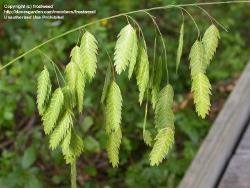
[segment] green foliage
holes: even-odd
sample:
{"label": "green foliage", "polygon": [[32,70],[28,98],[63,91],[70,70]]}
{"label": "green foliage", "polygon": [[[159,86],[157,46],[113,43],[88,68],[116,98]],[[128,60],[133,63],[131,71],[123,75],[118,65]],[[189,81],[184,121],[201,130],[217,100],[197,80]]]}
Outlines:
{"label": "green foliage", "polygon": [[111,79],[111,72],[110,68],[109,68],[106,73],[104,84],[101,98],[101,103],[103,104],[105,99],[106,99],[108,88],[109,90],[109,87]]}
{"label": "green foliage", "polygon": [[218,29],[213,25],[211,25],[206,31],[201,42],[196,40],[191,49],[189,57],[190,59],[191,74],[192,84],[192,89],[191,89],[194,94],[194,101],[198,115],[202,117],[203,119],[207,115],[210,108],[210,101],[211,89],[212,89],[209,81],[206,75],[205,74],[207,66],[211,60],[215,52],[218,45],[219,33]]}
{"label": "green foliage", "polygon": [[136,62],[137,52],[137,38],[136,33],[132,26],[129,24],[123,28],[118,35],[118,39],[116,43],[115,50],[114,62],[117,74],[118,73],[119,74],[126,69],[126,68],[129,64],[129,79],[131,76]]}
{"label": "green foliage", "polygon": [[107,146],[107,152],[109,160],[113,167],[118,167],[119,161],[119,150],[121,142],[122,136],[121,128],[119,126],[119,128],[115,130],[110,133],[109,133],[108,137]]}
{"label": "green foliage", "polygon": [[113,167],[114,167],[118,166],[119,160],[119,149],[121,142],[122,134],[120,126],[121,122],[121,118],[122,98],[121,93],[119,87],[116,83],[115,81],[112,81],[109,87],[109,88],[106,101],[105,114],[105,120],[106,127],[105,129],[108,136],[107,149],[108,157]]}
{"label": "green foliage", "polygon": [[172,86],[168,84],[160,91],[156,105],[155,114],[155,127],[157,128],[158,132],[155,139],[156,140],[154,144],[153,148],[150,154],[150,164],[151,166],[155,165],[159,165],[166,156],[167,155],[169,150],[172,146],[174,142],[174,115],[172,111],[173,99],[174,94]]}
{"label": "green foliage", "polygon": [[61,88],[57,88],[52,95],[50,103],[48,108],[44,114],[43,118],[44,130],[45,134],[50,134],[53,129],[55,126],[59,117],[61,110],[63,106],[64,100],[64,96]]}
{"label": "green foliage", "polygon": [[173,127],[174,125],[174,115],[172,109],[173,102],[173,98],[174,94],[172,86],[168,84],[160,91],[156,105],[155,114],[155,127],[159,130],[160,130],[168,126]]}
{"label": "green foliage", "polygon": [[167,127],[158,131],[158,133],[156,136],[155,140],[156,140],[154,144],[153,148],[150,154],[150,166],[159,165],[166,156],[168,153],[174,142],[174,128],[172,127]]}
{"label": "green foliage", "polygon": [[[128,83],[125,73],[115,77],[123,93],[124,107],[122,116],[123,136],[119,158],[120,168],[113,169],[106,162],[104,150],[106,146],[106,138],[103,126],[102,108],[99,104],[102,86],[109,61],[102,45],[98,54],[98,71],[93,82],[88,86],[86,83],[86,90],[83,102],[84,108],[81,114],[75,114],[74,123],[74,129],[79,129],[78,135],[84,135],[84,142],[86,153],[79,158],[78,165],[78,172],[80,176],[78,183],[79,187],[141,187],[145,188],[152,187],[166,187],[173,188],[177,186],[197,151],[201,142],[206,135],[216,114],[211,106],[210,118],[200,119],[193,111],[191,104],[184,109],[175,113],[175,137],[177,144],[169,154],[167,159],[161,165],[151,168],[148,164],[148,157],[147,148],[139,138],[141,134],[142,126],[143,110],[135,102],[137,95],[133,77]],[[50,78],[54,88],[57,83],[53,67],[42,54],[35,52],[21,59],[12,66],[1,71],[0,90],[0,98],[5,99],[0,102],[1,155],[0,160],[0,187],[12,188],[17,187],[69,187],[68,177],[69,171],[59,150],[49,151],[40,128],[34,97],[36,90],[36,79],[30,79],[38,76],[44,63],[50,74]],[[229,92],[221,92],[216,89],[218,83],[228,83],[235,75],[239,75],[243,69],[249,57],[249,42],[246,31],[250,29],[249,25],[238,20],[247,20],[249,9],[244,5],[227,5],[211,8],[205,7],[208,12],[229,28],[229,32],[221,32],[221,44],[217,51],[216,55],[206,71],[206,75],[213,86],[213,101],[218,104],[226,98]],[[25,52],[45,40],[53,37],[77,26],[84,25],[82,17],[75,17],[73,22],[70,17],[61,22],[53,22],[44,20],[42,24],[36,20],[4,22],[1,42],[5,47],[1,49],[0,66],[13,59],[16,55]],[[168,60],[169,78],[174,87],[176,104],[185,100],[186,95],[189,91],[190,79],[187,74],[188,70],[187,56],[189,52],[188,48],[197,37],[191,20],[185,18],[185,47],[182,54],[178,75],[175,74],[176,48],[177,50],[179,28],[175,27],[181,23],[181,19],[174,10],[165,15],[162,11],[151,12],[162,29],[163,36],[166,43]],[[68,63],[74,60],[67,55],[78,39],[80,32],[76,32],[56,40],[40,49],[51,57],[61,71]],[[126,20],[121,18],[101,22],[88,29],[94,33],[100,44],[104,45],[110,55],[115,47],[114,40],[115,36]],[[98,7],[104,7],[98,11],[98,17],[105,17],[110,14],[110,10],[115,9],[119,12],[134,10],[145,6],[138,1],[115,1],[111,0],[108,4],[100,1],[87,1],[85,5],[94,10]],[[153,58],[153,40],[155,32],[149,20],[141,14],[132,14],[141,26],[147,43],[150,73],[154,65]],[[204,15],[198,9],[193,8],[188,11],[194,16],[201,31],[205,31],[207,26]],[[153,111],[150,104],[147,120],[147,128],[154,137],[155,131],[153,124]],[[63,7],[85,9],[81,3],[60,3],[59,1],[54,4],[59,9],[63,9]],[[91,141],[90,136],[94,138],[100,144],[100,150],[87,148]],[[147,1],[147,7],[166,5],[166,2],[160,1]],[[166,84],[165,60],[163,66],[162,84]],[[156,57],[162,55],[162,47],[159,42]],[[68,87],[62,86],[64,96],[68,91]],[[34,4],[43,2],[31,0]],[[63,80],[59,77],[60,84],[63,85]],[[84,186],[80,178],[84,176]],[[141,39],[139,32],[137,40]],[[137,70],[139,60],[135,66]],[[88,19],[97,19],[93,16]],[[177,0],[176,5],[182,1]],[[63,109],[61,117],[65,111]]]}
{"label": "green foliage", "polygon": [[153,76],[153,80],[151,93],[152,97],[151,100],[153,109],[155,109],[156,101],[157,103],[158,95],[159,91],[162,78],[162,69],[163,69],[162,65],[162,61],[161,56],[158,61],[154,63],[155,70],[155,74]]}
{"label": "green foliage", "polygon": [[119,87],[116,83],[115,81],[112,81],[109,87],[109,90],[107,95],[105,111],[105,129],[107,134],[109,134],[118,130],[120,126],[121,122],[121,118],[122,102],[122,98],[121,93]]}
{"label": "green foliage", "polygon": [[211,86],[208,79],[206,75],[202,73],[198,73],[192,77],[192,91],[194,94],[194,102],[196,106],[196,110],[199,116],[201,116],[203,119],[207,115],[210,108],[210,99],[209,95],[211,95]]}
{"label": "green foliage", "polygon": [[64,139],[61,146],[62,148],[62,152],[66,161],[67,164],[75,162],[76,158],[78,158],[83,151],[84,147],[83,141],[81,137],[75,132],[73,128],[68,131],[67,130],[67,134]]}
{"label": "green foliage", "polygon": [[78,112],[81,113],[83,109],[83,105],[84,93],[86,78],[85,80],[85,74],[80,71],[78,71],[77,76],[76,84],[76,88],[77,100]]}
{"label": "green foliage", "polygon": [[200,73],[205,73],[205,67],[204,56],[204,47],[201,41],[196,40],[191,49],[189,57],[190,61],[191,75],[192,77],[197,74]]}
{"label": "green foliage", "polygon": [[133,31],[133,37],[132,35],[133,41],[131,47],[130,59],[129,60],[129,65],[128,78],[130,79],[134,71],[134,68],[136,64],[137,59],[138,51],[137,36],[135,31]]}
{"label": "green foliage", "polygon": [[218,46],[218,41],[220,37],[219,32],[219,31],[213,23],[206,31],[204,34],[203,39],[202,37],[202,42],[204,46],[205,52],[205,60],[206,64],[209,64],[213,57],[216,51],[216,49]]}
{"label": "green foliage", "polygon": [[[71,54],[71,62],[67,65],[65,70],[66,74],[67,85],[68,85],[71,91],[71,96],[75,102],[76,100],[77,102],[77,104],[78,112],[81,113],[83,109],[83,103],[84,93],[86,78],[84,68],[81,67],[83,66],[81,60],[80,47],[76,46],[72,49]],[[81,57],[84,58],[84,57],[85,56]]]}
{"label": "green foliage", "polygon": [[46,67],[44,67],[44,69],[40,74],[38,78],[37,95],[37,103],[39,114],[42,115],[46,109],[47,104],[51,93],[51,84],[50,80],[49,73]]}
{"label": "green foliage", "polygon": [[89,80],[92,80],[96,72],[97,64],[97,56],[96,58],[98,48],[97,45],[97,41],[93,35],[90,32],[86,31],[83,35],[81,41],[80,49],[81,63],[80,67],[83,73],[83,70],[86,74]]}
{"label": "green foliage", "polygon": [[73,125],[73,121],[71,116],[71,112],[67,111],[66,111],[62,118],[55,129],[54,130],[51,134],[50,137],[50,147],[52,150],[56,148],[67,134]]}
{"label": "green foliage", "polygon": [[183,22],[180,29],[179,43],[178,46],[176,58],[176,73],[178,70],[182,54],[183,48],[184,32],[184,22]]}
{"label": "green foliage", "polygon": [[152,146],[152,135],[150,131],[148,130],[144,130],[143,133],[143,139],[146,145],[151,146]]}
{"label": "green foliage", "polygon": [[[68,64],[67,65],[65,69],[65,72],[67,84],[68,85],[70,89],[72,94],[74,94],[71,96],[75,98],[76,88],[77,74],[78,68],[75,62],[73,61]],[[74,50],[76,48],[75,46]]]}
{"label": "green foliage", "polygon": [[149,79],[149,65],[148,56],[146,51],[144,47],[141,46],[140,49],[138,64],[138,66],[136,74],[137,83],[139,90],[139,103],[141,104],[143,100],[144,96],[144,94],[148,85]]}

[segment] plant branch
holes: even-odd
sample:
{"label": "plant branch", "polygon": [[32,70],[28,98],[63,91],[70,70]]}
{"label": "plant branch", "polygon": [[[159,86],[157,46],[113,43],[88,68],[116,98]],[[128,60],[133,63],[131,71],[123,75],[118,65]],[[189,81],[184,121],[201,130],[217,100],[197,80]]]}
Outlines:
{"label": "plant branch", "polygon": [[11,65],[18,60],[27,55],[38,49],[43,46],[57,39],[74,32],[86,27],[89,26],[93,25],[100,22],[116,18],[123,16],[140,12],[148,11],[152,11],[157,10],[174,8],[183,7],[203,6],[213,5],[232,4],[246,3],[250,3],[250,0],[243,0],[239,1],[225,1],[213,2],[193,3],[186,4],[170,5],[155,7],[137,10],[124,13],[117,14],[112,16],[100,19],[97,20],[84,25],[82,25],[68,31],[54,37],[34,47],[22,54],[17,57],[1,67],[0,70],[0,71]]}

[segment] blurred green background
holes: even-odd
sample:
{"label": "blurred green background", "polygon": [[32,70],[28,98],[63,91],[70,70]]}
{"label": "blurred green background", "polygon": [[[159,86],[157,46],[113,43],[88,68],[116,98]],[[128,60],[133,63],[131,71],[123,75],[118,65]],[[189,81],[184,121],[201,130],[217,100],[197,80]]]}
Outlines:
{"label": "blurred green background", "polygon": [[[94,34],[99,43],[98,66],[97,75],[93,82],[87,86],[84,105],[85,110],[81,117],[77,126],[84,139],[85,145],[85,152],[77,162],[78,182],[79,187],[129,187],[133,188],[162,187],[176,187],[183,176],[201,143],[244,67],[250,55],[250,6],[246,4],[233,5],[203,6],[206,10],[228,28],[228,33],[219,27],[221,34],[221,39],[217,53],[207,73],[213,86],[212,107],[208,119],[202,120],[196,115],[190,93],[190,82],[188,60],[188,55],[192,44],[196,39],[196,29],[190,18],[185,14],[184,50],[178,75],[175,74],[175,60],[180,25],[182,18],[180,10],[176,9],[159,10],[150,12],[155,16],[166,41],[170,78],[175,90],[175,123],[176,129],[175,146],[164,162],[157,167],[149,167],[148,155],[150,150],[144,143],[142,139],[142,125],[144,113],[144,104],[140,107],[138,103],[138,93],[135,78],[128,82],[126,74],[122,74],[118,80],[124,98],[122,119],[123,138],[120,153],[120,163],[119,168],[112,168],[108,162],[105,150],[105,137],[103,121],[103,114],[100,101],[105,74],[109,61],[105,48],[113,59],[114,46],[119,30],[127,24],[127,19],[123,17],[99,23],[87,28]],[[37,51],[19,60],[14,64],[0,72],[0,187],[9,188],[28,187],[32,188],[47,187],[69,187],[70,171],[59,150],[51,152],[48,148],[48,142],[42,130],[41,121],[36,108],[36,80],[45,63],[49,65],[48,60]],[[0,25],[0,66],[8,62],[38,44],[75,27],[85,24],[98,19],[122,12],[170,4],[191,3],[191,0],[144,0],[138,1],[130,0],[98,0],[70,1],[54,0],[53,5],[59,10],[67,9],[96,10],[97,15],[68,16],[63,20],[25,20],[1,20]],[[62,70],[69,61],[70,51],[77,41],[82,31],[67,35],[41,48]],[[142,13],[132,15],[141,25],[146,39],[150,60],[152,61],[155,30],[149,17]],[[194,17],[202,33],[211,23],[210,19],[197,7],[186,8]],[[153,128],[153,112],[149,109],[147,128]],[[28,4],[50,4],[52,1],[33,1]],[[2,2],[16,4],[21,2],[17,0]],[[55,75],[52,75],[55,86],[56,84]],[[166,78],[162,85],[166,84]]]}

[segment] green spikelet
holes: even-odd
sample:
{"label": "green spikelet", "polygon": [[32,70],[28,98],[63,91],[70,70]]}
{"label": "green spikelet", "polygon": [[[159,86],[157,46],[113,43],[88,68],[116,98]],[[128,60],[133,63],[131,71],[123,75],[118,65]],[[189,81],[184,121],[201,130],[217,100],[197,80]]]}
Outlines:
{"label": "green spikelet", "polygon": [[210,108],[210,99],[209,95],[211,94],[211,86],[208,79],[206,75],[202,73],[199,73],[192,77],[192,91],[194,95],[194,101],[198,115],[202,117],[203,118],[205,118],[206,114],[208,114],[208,112]]}
{"label": "green spikelet", "polygon": [[69,131],[67,131],[67,133],[62,142],[61,146],[63,155],[64,155],[64,159],[65,159],[67,164],[71,163],[72,162],[73,162],[74,157],[71,151],[70,147],[71,135],[72,129],[69,129]]}
{"label": "green spikelet", "polygon": [[122,136],[121,128],[119,127],[117,130],[112,132],[108,135],[107,150],[109,160],[113,167],[117,167],[119,163],[119,150],[121,142]]}
{"label": "green spikelet", "polygon": [[180,29],[179,43],[178,46],[176,60],[176,73],[178,70],[182,54],[183,46],[184,31],[184,22],[183,22]]}
{"label": "green spikelet", "polygon": [[91,80],[92,80],[96,72],[97,64],[97,52],[98,48],[97,45],[97,41],[93,35],[90,32],[86,31],[83,35],[81,41],[80,50],[81,58],[81,62],[80,66],[81,70],[85,72],[88,79]]}
{"label": "green spikelet", "polygon": [[158,96],[158,99],[156,104],[155,115],[155,125],[158,130],[159,130],[168,126],[174,126],[174,115],[172,109],[173,102],[173,98],[174,94],[172,86],[168,84],[168,85],[163,88],[160,92]]}
{"label": "green spikelet", "polygon": [[[89,75],[89,78],[91,78],[91,80],[94,73],[96,68],[92,69],[93,67],[91,69],[88,69],[88,63],[91,64],[91,63],[95,66],[94,64],[96,63],[96,58],[92,57],[96,52],[91,52],[92,48],[81,50],[81,48],[77,46],[76,46],[72,49],[71,54],[71,62],[67,65],[66,70],[67,85],[70,87],[73,95],[72,97],[77,99],[76,100],[77,108],[79,113],[81,113],[83,109],[84,89],[85,89],[86,75]],[[84,42],[83,46],[90,43],[94,43],[89,41],[93,40],[90,34],[86,32],[82,39]],[[84,62],[81,61],[81,51],[83,51],[83,58],[85,58],[84,53],[88,59],[85,59]],[[84,66],[82,63],[86,63]],[[90,75],[90,72],[92,73],[90,77]]]}
{"label": "green spikelet", "polygon": [[118,35],[118,39],[116,43],[115,49],[114,60],[115,63],[114,63],[116,71],[119,74],[126,69],[130,62],[131,65],[130,70],[129,77],[131,77],[136,60],[137,52],[137,38],[136,33],[132,26],[129,24],[123,28]]}
{"label": "green spikelet", "polygon": [[49,134],[53,129],[57,121],[61,110],[64,102],[64,96],[62,91],[61,88],[57,88],[59,89],[56,89],[52,96],[50,104],[48,108],[43,117],[44,130],[45,134]]}
{"label": "green spikelet", "polygon": [[67,133],[67,134],[64,139],[61,146],[62,148],[62,152],[66,161],[67,164],[74,162],[76,158],[80,156],[80,155],[83,151],[84,150],[84,146],[82,138],[72,129],[70,129]]}
{"label": "green spikelet", "polygon": [[192,85],[192,89],[191,89],[194,95],[194,101],[197,113],[203,118],[207,115],[210,108],[210,102],[211,86],[208,79],[205,74],[207,65],[206,60],[205,51],[208,50],[204,46],[201,41],[196,41],[193,46],[190,53],[190,61],[191,73]]}
{"label": "green spikelet", "polygon": [[138,63],[137,76],[136,74],[137,83],[139,90],[139,103],[141,104],[143,100],[144,96],[144,94],[148,85],[149,79],[149,65],[148,56],[144,48],[142,47],[141,46],[140,51],[139,61]]}
{"label": "green spikelet", "polygon": [[51,94],[51,84],[50,80],[49,73],[46,67],[44,67],[44,69],[40,74],[38,78],[37,95],[37,99],[38,111],[40,115],[44,115],[43,114],[45,111],[46,110],[48,101]]}
{"label": "green spikelet", "polygon": [[71,59],[71,62],[77,63],[81,63],[81,52],[80,47],[76,45],[71,51],[70,55]]}
{"label": "green spikelet", "polygon": [[104,84],[102,92],[101,101],[102,105],[103,104],[105,100],[107,95],[107,91],[108,91],[111,80],[111,71],[110,67],[109,67],[106,73]]}
{"label": "green spikelet", "polygon": [[65,70],[66,76],[67,85],[68,85],[71,90],[72,94],[75,94],[76,90],[76,85],[77,75],[79,71],[80,73],[80,65],[81,61],[80,54],[80,48],[79,46],[75,46],[71,51],[70,58],[71,56],[71,62],[67,65]]}
{"label": "green spikelet", "polygon": [[62,89],[63,94],[64,98],[64,105],[63,103],[64,108],[73,109],[75,107],[76,103],[76,99],[72,94],[72,92],[69,86],[66,84]]}
{"label": "green spikelet", "polygon": [[162,161],[167,155],[169,151],[173,145],[174,141],[174,131],[173,127],[167,127],[158,131],[158,133],[156,136],[154,145],[152,150],[150,154],[150,166],[159,165]]}
{"label": "green spikelet", "polygon": [[122,102],[122,98],[121,93],[119,87],[115,82],[116,81],[112,81],[110,87],[109,85],[109,90],[107,95],[105,113],[106,127],[106,131],[108,134],[119,129],[121,122],[121,114]]}
{"label": "green spikelet", "polygon": [[151,100],[153,109],[155,109],[156,101],[157,103],[158,95],[159,91],[162,78],[162,61],[161,56],[158,61],[154,64],[157,64],[153,66],[155,66],[155,71],[154,71],[152,87],[151,94],[152,96]]}
{"label": "green spikelet", "polygon": [[196,40],[191,49],[189,57],[190,61],[191,75],[192,76],[196,75],[198,73],[205,73],[206,63],[205,65],[204,58],[204,48],[201,41]]}
{"label": "green spikelet", "polygon": [[70,146],[71,152],[72,152],[74,157],[76,158],[83,152],[84,146],[82,138],[74,131],[72,131],[71,136]]}
{"label": "green spikelet", "polygon": [[130,79],[133,73],[135,65],[136,65],[136,63],[138,52],[138,46],[137,41],[138,43],[136,32],[133,32],[133,40],[132,44],[130,57],[129,61],[129,65],[128,78]]}
{"label": "green spikelet", "polygon": [[158,99],[156,104],[155,115],[155,125],[158,131],[158,132],[155,139],[156,140],[154,144],[153,148],[150,154],[150,166],[157,165],[165,158],[168,153],[169,150],[172,146],[174,142],[174,115],[172,109],[174,92],[172,86],[168,84],[159,92]]}
{"label": "green spikelet", "polygon": [[69,62],[71,63],[67,64],[65,71],[66,75],[66,78],[67,84],[69,87],[71,91],[72,95],[72,97],[75,97],[76,87],[76,82],[78,69],[75,63],[73,62]]}
{"label": "green spikelet", "polygon": [[77,102],[78,112],[81,113],[83,109],[83,101],[84,97],[85,83],[85,74],[83,72],[79,71],[77,74],[76,87],[77,98]]}
{"label": "green spikelet", "polygon": [[73,125],[73,121],[71,115],[72,114],[68,111],[67,110],[62,118],[59,122],[57,126],[54,130],[50,136],[50,142],[49,140],[50,146],[50,147],[52,150],[56,148],[60,143],[66,135],[67,133]]}
{"label": "green spikelet", "polygon": [[151,146],[152,146],[152,136],[150,131],[148,130],[144,130],[143,133],[143,139],[146,145]]}
{"label": "green spikelet", "polygon": [[209,64],[213,57],[216,51],[216,49],[218,46],[218,42],[220,38],[219,31],[216,27],[216,26],[212,24],[206,31],[203,36],[202,40],[205,50],[205,61],[207,65]]}

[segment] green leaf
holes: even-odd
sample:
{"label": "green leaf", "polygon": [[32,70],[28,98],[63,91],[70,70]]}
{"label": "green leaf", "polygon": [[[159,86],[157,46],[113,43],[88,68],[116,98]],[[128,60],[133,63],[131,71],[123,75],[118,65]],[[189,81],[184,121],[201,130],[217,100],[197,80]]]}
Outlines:
{"label": "green leaf", "polygon": [[44,67],[44,69],[40,74],[38,78],[37,95],[37,97],[38,111],[40,115],[43,115],[47,107],[47,105],[49,98],[51,94],[51,85],[49,73],[46,67]]}
{"label": "green leaf", "polygon": [[209,81],[206,75],[202,73],[199,73],[192,77],[192,91],[194,95],[194,101],[197,113],[198,113],[199,117],[200,115],[203,119],[207,115],[210,108],[210,99],[209,95],[211,94],[211,86]]}
{"label": "green leaf", "polygon": [[213,57],[216,51],[216,49],[218,46],[218,42],[220,38],[219,31],[213,23],[205,32],[203,37],[202,40],[205,50],[205,57],[206,61],[205,61],[207,65],[209,64]]}
{"label": "green leaf", "polygon": [[30,147],[26,149],[22,158],[21,163],[23,169],[27,169],[35,162],[36,158],[36,150],[34,146],[30,146]]}
{"label": "green leaf", "polygon": [[58,124],[58,125],[54,130],[50,136],[50,148],[53,150],[57,147],[66,135],[67,133],[73,125],[73,121],[71,116],[71,112],[70,112],[67,110],[62,118]]}
{"label": "green leaf", "polygon": [[178,70],[182,54],[183,46],[184,31],[184,22],[183,22],[180,29],[179,43],[178,46],[176,60],[176,73]]}
{"label": "green leaf", "polygon": [[63,105],[64,101],[64,96],[62,91],[61,88],[57,88],[59,89],[56,89],[52,96],[50,104],[48,108],[43,117],[44,130],[45,134],[49,134],[53,129],[57,121]]}
{"label": "green leaf", "polygon": [[118,129],[112,132],[108,135],[107,150],[109,160],[113,167],[117,167],[119,163],[119,150],[121,142],[122,136],[121,128],[119,127]]}
{"label": "green leaf", "polygon": [[95,138],[91,136],[87,136],[85,139],[85,147],[87,151],[96,152],[100,152],[100,147],[99,143]]}
{"label": "green leaf", "polygon": [[122,102],[122,98],[121,93],[119,87],[114,80],[112,82],[109,87],[109,90],[107,96],[105,112],[106,128],[106,133],[110,133],[113,131],[117,131],[115,130],[119,129],[121,122],[121,114]]}
{"label": "green leaf", "polygon": [[130,75],[129,77],[131,77],[136,60],[137,52],[137,38],[136,33],[132,26],[129,24],[123,28],[118,35],[118,40],[117,40],[115,48],[114,61],[115,68],[117,73],[119,74],[126,69],[126,68],[129,64],[130,61],[131,65],[130,70],[129,76]]}
{"label": "green leaf", "polygon": [[29,175],[25,181],[25,183],[24,187],[27,188],[42,188],[44,187],[42,182],[34,175]]}
{"label": "green leaf", "polygon": [[83,71],[85,72],[88,79],[91,80],[92,80],[96,72],[97,64],[97,52],[98,48],[97,45],[97,41],[93,35],[90,32],[86,31],[83,35],[81,41],[80,50],[81,58],[81,62],[80,66],[83,73]]}
{"label": "green leaf", "polygon": [[144,94],[148,85],[149,79],[149,67],[148,56],[145,49],[142,47],[141,46],[140,51],[139,61],[138,63],[137,76],[136,74],[137,83],[139,90],[139,103],[141,104],[143,100],[144,96]]}
{"label": "green leaf", "polygon": [[94,123],[93,120],[94,119],[90,116],[86,116],[85,118],[84,116],[84,119],[81,125],[81,130],[86,133]]}
{"label": "green leaf", "polygon": [[152,151],[150,153],[150,166],[159,165],[162,161],[167,155],[169,151],[173,145],[174,141],[174,131],[173,127],[167,127],[158,131],[158,133],[155,138],[156,142],[154,143]]}

